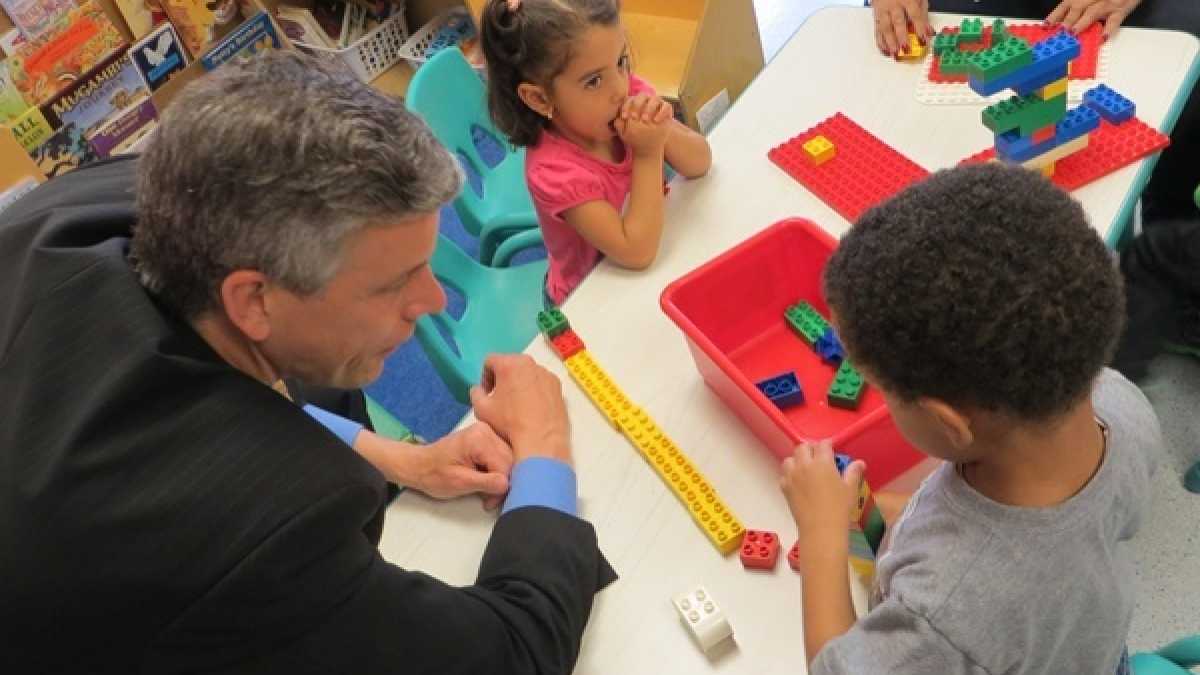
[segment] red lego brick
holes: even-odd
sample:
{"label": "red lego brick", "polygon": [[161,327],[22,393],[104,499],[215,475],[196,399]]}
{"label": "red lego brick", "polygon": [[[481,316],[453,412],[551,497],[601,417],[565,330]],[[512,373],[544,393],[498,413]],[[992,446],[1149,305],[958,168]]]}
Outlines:
{"label": "red lego brick", "polygon": [[[1081,45],[1080,56],[1070,63],[1069,80],[1092,79],[1096,77],[1099,59],[1099,51],[1103,44],[1103,29],[1098,21],[1088,29],[1076,35]],[[1032,45],[1060,31],[1061,26],[1044,27],[1040,24],[1019,24],[1007,26],[1009,34],[1024,39]],[[939,83],[967,83],[967,76],[955,74],[949,75],[942,74],[940,70],[940,57],[935,54],[928,76],[929,81]],[[983,42],[959,46],[961,51],[979,51],[991,47],[991,27],[984,27],[984,37]],[[959,29],[955,27],[942,29],[942,33],[957,33]]]}
{"label": "red lego brick", "polygon": [[[842,114],[838,113],[768,152],[769,158],[846,219],[853,222],[866,210],[893,196],[910,185],[929,176],[928,172]],[[836,156],[819,166],[814,166],[806,159],[803,144],[818,135],[824,135],[836,147]]]}
{"label": "red lego brick", "polygon": [[797,541],[791,548],[788,553],[787,557],[789,565],[792,569],[798,572],[800,571],[800,557],[799,542]]}
{"label": "red lego brick", "polygon": [[585,348],[584,344],[574,331],[568,328],[562,333],[551,339],[551,346],[559,356],[564,361]]}
{"label": "red lego brick", "polygon": [[[1117,126],[1101,119],[1100,127],[1090,134],[1088,146],[1082,150],[1057,161],[1052,182],[1067,191],[1072,191],[1164,148],[1169,145],[1169,137],[1148,126],[1139,119],[1133,118]],[[993,147],[963,160],[960,164],[982,163],[991,160],[995,155]]]}
{"label": "red lego brick", "polygon": [[764,569],[769,570],[774,568],[778,559],[780,546],[778,536],[772,532],[752,530],[747,529],[744,534],[740,551],[740,557],[745,569]]}
{"label": "red lego brick", "polygon": [[1035,145],[1041,143],[1054,137],[1056,133],[1056,124],[1052,124],[1035,131],[1032,135],[1032,143]]}

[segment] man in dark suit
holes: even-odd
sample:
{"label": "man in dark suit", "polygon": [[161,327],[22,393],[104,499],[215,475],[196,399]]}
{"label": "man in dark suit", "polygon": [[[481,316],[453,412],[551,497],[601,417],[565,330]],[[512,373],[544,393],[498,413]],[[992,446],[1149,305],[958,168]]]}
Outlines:
{"label": "man in dark suit", "polygon": [[[273,52],[247,64],[229,64],[190,85],[167,111],[145,156],[81,168],[32,192],[0,216],[0,618],[0,670],[6,673],[565,673],[573,668],[594,594],[614,579],[589,524],[577,517],[568,423],[558,379],[523,356],[494,356],[473,398],[478,425],[428,448],[386,442],[346,419],[306,415],[282,381],[353,390],[378,376],[387,353],[411,336],[416,318],[443,309],[445,298],[428,265],[436,241],[437,209],[459,191],[462,178],[454,159],[402,105],[359,82],[349,73],[293,53]],[[506,498],[473,586],[458,588],[384,562],[377,551],[388,480],[444,497],[476,492]]]}

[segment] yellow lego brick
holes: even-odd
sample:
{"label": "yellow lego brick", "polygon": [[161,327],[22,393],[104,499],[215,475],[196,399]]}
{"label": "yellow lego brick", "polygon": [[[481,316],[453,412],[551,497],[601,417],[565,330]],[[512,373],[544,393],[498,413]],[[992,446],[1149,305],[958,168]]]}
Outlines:
{"label": "yellow lego brick", "polygon": [[851,521],[856,523],[860,520],[864,510],[871,497],[871,492],[867,482],[864,478],[861,482],[859,493],[855,509],[852,514]]}
{"label": "yellow lego brick", "polygon": [[1039,169],[1043,176],[1047,178],[1052,178],[1054,174],[1055,170],[1055,164],[1056,163],[1052,162],[1042,167]]}
{"label": "yellow lego brick", "polygon": [[851,567],[864,585],[869,588],[872,586],[875,573],[875,565],[874,561],[855,557],[850,557],[850,563]]}
{"label": "yellow lego brick", "polygon": [[836,152],[835,147],[832,142],[822,135],[818,135],[801,145],[811,163],[818,166],[833,158]]}
{"label": "yellow lego brick", "polygon": [[926,47],[922,45],[918,37],[915,33],[908,33],[908,51],[899,53],[896,58],[902,61],[918,61],[924,58],[926,51]]}
{"label": "yellow lego brick", "polygon": [[1049,100],[1067,93],[1068,85],[1068,78],[1065,77],[1034,91],[1041,100]]}

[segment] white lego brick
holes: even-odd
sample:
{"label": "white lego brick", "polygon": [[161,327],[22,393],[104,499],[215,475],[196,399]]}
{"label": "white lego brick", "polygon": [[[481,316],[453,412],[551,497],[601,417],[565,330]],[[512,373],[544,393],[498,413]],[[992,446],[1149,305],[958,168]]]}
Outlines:
{"label": "white lego brick", "polygon": [[682,621],[703,651],[707,651],[715,645],[732,636],[733,631],[721,608],[703,587],[698,587],[692,591],[675,597],[674,603]]}

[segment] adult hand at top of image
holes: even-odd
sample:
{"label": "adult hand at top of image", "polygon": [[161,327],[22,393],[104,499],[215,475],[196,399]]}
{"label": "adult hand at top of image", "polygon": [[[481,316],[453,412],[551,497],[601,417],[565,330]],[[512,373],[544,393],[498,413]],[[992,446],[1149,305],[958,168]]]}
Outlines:
{"label": "adult hand at top of image", "polygon": [[1047,24],[1060,25],[1076,33],[1085,30],[1097,21],[1104,21],[1104,38],[1108,39],[1115,34],[1124,20],[1140,4],[1140,0],[1062,0],[1046,19]]}
{"label": "adult hand at top of image", "polygon": [[929,0],[872,0],[871,4],[874,15],[874,27],[877,46],[884,55],[894,58],[908,49],[909,25],[924,45],[935,32],[929,18]]}

